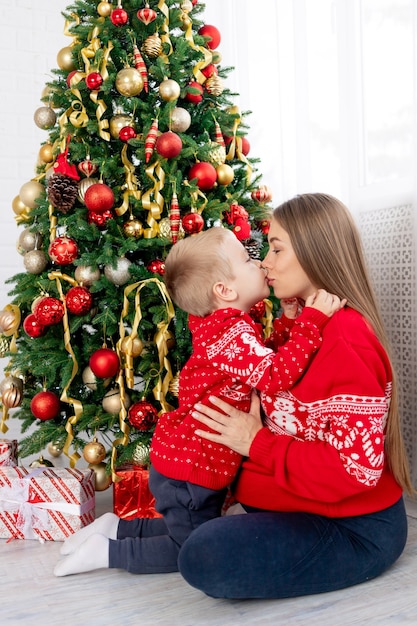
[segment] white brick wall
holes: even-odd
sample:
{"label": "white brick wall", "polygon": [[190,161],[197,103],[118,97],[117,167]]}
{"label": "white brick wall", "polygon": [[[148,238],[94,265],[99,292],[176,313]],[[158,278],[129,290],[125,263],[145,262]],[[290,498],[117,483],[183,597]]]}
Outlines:
{"label": "white brick wall", "polygon": [[[0,248],[1,252],[0,273],[0,310],[10,301],[7,293],[10,287],[5,285],[5,280],[20,271],[24,271],[22,257],[16,252],[16,243],[21,230],[15,222],[15,215],[11,207],[14,197],[18,195],[21,186],[33,177],[38,153],[41,144],[47,137],[47,131],[40,130],[33,121],[34,112],[42,103],[40,99],[45,84],[51,77],[51,69],[57,67],[56,57],[60,49],[70,43],[71,39],[63,34],[64,19],[60,12],[68,6],[67,0],[55,0],[51,2],[32,0],[15,0],[7,11],[3,11],[0,23],[0,56],[3,60],[0,69],[0,82],[2,86],[2,93],[0,99],[0,178],[1,182],[0,205]],[[0,367],[4,366],[4,360],[0,360]]]}

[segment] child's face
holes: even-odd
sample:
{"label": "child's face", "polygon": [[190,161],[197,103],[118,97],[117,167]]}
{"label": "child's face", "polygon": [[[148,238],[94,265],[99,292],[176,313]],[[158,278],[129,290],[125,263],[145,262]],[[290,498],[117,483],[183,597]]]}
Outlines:
{"label": "child's face", "polygon": [[238,297],[238,301],[233,305],[242,310],[248,311],[252,306],[270,295],[270,290],[268,285],[265,271],[260,266],[260,262],[255,260],[251,259],[247,251],[235,236],[231,232],[230,243],[227,241],[227,252],[232,265],[235,277],[230,286],[236,290]]}

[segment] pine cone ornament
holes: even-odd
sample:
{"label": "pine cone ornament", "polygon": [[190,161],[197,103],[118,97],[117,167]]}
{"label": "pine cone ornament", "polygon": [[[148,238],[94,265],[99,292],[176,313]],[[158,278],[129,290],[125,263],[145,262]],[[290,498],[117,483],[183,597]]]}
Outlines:
{"label": "pine cone ornament", "polygon": [[78,182],[72,178],[58,172],[51,175],[48,181],[48,198],[53,207],[65,214],[71,210],[75,203],[78,193]]}
{"label": "pine cone ornament", "polygon": [[251,259],[257,260],[261,260],[260,249],[260,243],[256,240],[252,238],[251,239],[247,239],[242,242],[249,255]]}

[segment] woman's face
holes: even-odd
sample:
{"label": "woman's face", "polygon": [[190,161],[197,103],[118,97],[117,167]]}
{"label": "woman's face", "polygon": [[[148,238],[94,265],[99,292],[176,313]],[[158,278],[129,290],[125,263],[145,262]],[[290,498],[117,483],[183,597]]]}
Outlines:
{"label": "woman's face", "polygon": [[291,298],[295,297],[305,300],[308,296],[313,294],[317,289],[311,282],[301,266],[296,256],[288,234],[275,219],[272,219],[268,236],[269,250],[261,265],[267,270],[268,285],[273,288],[274,294],[277,298]]}

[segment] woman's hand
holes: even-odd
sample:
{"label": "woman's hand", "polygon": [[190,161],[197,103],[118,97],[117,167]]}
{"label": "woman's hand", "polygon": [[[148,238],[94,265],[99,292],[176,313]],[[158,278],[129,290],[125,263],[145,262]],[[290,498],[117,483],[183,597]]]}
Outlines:
{"label": "woman's hand", "polygon": [[213,442],[223,444],[243,456],[249,456],[249,451],[252,443],[257,433],[263,426],[260,413],[260,401],[255,391],[252,391],[250,413],[239,410],[235,408],[226,402],[216,397],[210,397],[210,402],[221,410],[214,409],[202,404],[196,404],[192,414],[192,416],[206,426],[216,432],[213,433],[198,429],[195,432],[196,435]]}

